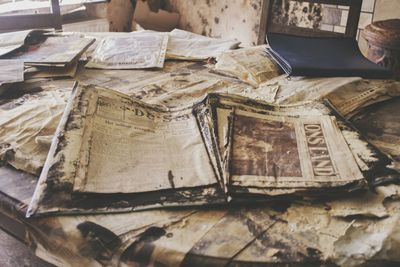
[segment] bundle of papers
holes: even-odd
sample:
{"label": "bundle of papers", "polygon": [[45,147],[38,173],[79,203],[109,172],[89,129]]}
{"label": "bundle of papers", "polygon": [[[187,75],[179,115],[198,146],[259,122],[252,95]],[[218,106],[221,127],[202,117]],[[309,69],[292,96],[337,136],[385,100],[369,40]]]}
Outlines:
{"label": "bundle of papers", "polygon": [[12,59],[24,62],[26,66],[30,66],[25,71],[27,78],[62,77],[74,77],[80,56],[85,56],[84,52],[94,43],[86,55],[91,58],[86,67],[91,68],[114,69],[133,69],[162,68],[166,59],[193,60],[203,60],[218,56],[223,52],[238,48],[240,41],[211,38],[181,30],[176,29],[170,32],[141,31],[129,33],[98,33],[76,34],[72,33],[56,34],[46,31],[26,31],[0,34],[0,57],[6,59]]}
{"label": "bundle of papers", "polygon": [[[348,192],[365,187],[367,182],[356,158],[338,127],[334,117],[328,116],[303,116],[298,107],[279,107],[242,97],[222,94],[211,94],[193,106],[182,108],[165,108],[145,103],[115,91],[98,87],[80,85],[74,89],[58,128],[28,211],[28,216],[51,213],[92,213],[129,211],[159,207],[216,204],[232,201],[262,201],[289,195],[298,196],[315,196],[331,192],[335,194]],[[366,170],[375,172],[372,162]],[[383,172],[387,170],[378,165]]]}
{"label": "bundle of papers", "polygon": [[296,108],[279,108],[252,100],[236,96],[209,94],[208,103],[202,107],[199,113],[199,120],[206,124],[211,137],[215,138],[209,147],[219,157],[223,187],[228,196],[234,200],[253,196],[270,197],[291,194],[313,194],[316,190],[320,193],[334,189],[336,193],[363,187],[366,182],[356,162],[337,125],[334,117],[328,116],[299,116]]}
{"label": "bundle of papers", "polygon": [[0,34],[0,41],[10,37],[11,41],[5,42],[0,48],[1,58],[17,61],[25,67],[25,79],[56,77],[74,77],[80,57],[83,53],[94,41],[94,39],[73,35],[61,35],[43,31],[25,31],[23,32]]}
{"label": "bundle of papers", "polygon": [[94,41],[93,39],[83,38],[76,36],[63,36],[59,35],[57,36],[51,36],[45,37],[45,40],[39,43],[25,44],[25,46],[9,55],[10,58],[20,60],[30,65],[41,66],[64,67],[73,62],[78,60],[80,56]]}
{"label": "bundle of papers", "polygon": [[19,49],[24,46],[25,42],[28,37],[34,38],[41,35],[47,31],[35,30],[27,30],[25,31],[20,31],[16,32],[4,33],[0,34],[0,94],[2,94],[10,84],[24,81],[24,65],[23,61],[7,59],[9,54]]}
{"label": "bundle of papers", "polygon": [[257,88],[260,84],[280,75],[279,68],[275,63],[275,62],[265,55],[264,46],[257,46],[255,47],[247,48],[224,52],[217,57],[217,63],[215,66],[215,71],[233,76]]}

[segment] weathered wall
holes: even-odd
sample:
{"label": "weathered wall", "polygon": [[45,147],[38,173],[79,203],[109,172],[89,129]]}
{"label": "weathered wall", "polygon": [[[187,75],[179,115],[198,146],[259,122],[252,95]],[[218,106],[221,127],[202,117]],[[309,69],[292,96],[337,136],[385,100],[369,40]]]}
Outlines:
{"label": "weathered wall", "polygon": [[130,0],[109,0],[107,6],[107,19],[109,22],[109,30],[112,32],[126,32],[131,31],[132,25],[132,18],[134,9],[132,4]]}
{"label": "weathered wall", "polygon": [[260,28],[261,13],[263,0],[169,0],[170,8],[181,14],[180,28],[191,31],[195,33],[201,34],[213,37],[235,38],[241,41],[243,46],[256,45]]}
{"label": "weathered wall", "polygon": [[[182,29],[205,35],[214,37],[235,38],[241,41],[244,46],[254,45],[263,40],[258,40],[260,32],[264,30],[261,26],[265,26],[266,22],[261,21],[264,0],[161,0],[167,3],[168,10],[178,12],[181,16],[179,27]],[[360,33],[365,27],[373,21],[382,20],[392,18],[400,18],[400,0],[363,0],[362,12],[360,16],[359,31],[358,36],[361,49],[365,51],[366,45]],[[130,24],[133,8],[129,0],[112,0],[108,5],[108,16],[111,31],[126,31],[130,29]]]}
{"label": "weathered wall", "polygon": [[[258,36],[260,32],[261,11],[264,0],[169,0],[171,9],[181,14],[180,28],[201,34],[214,37],[235,38],[241,41],[244,46],[257,44]],[[360,16],[359,31],[357,36],[360,40],[361,49],[365,52],[366,46],[365,42],[362,38],[360,32],[369,24],[374,21],[395,18],[400,18],[400,0],[363,0],[362,12]]]}

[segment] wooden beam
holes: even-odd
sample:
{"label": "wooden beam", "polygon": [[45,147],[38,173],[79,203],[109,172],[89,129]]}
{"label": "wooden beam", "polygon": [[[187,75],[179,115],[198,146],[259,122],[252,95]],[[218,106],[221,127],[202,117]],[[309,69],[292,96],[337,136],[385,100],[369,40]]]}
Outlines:
{"label": "wooden beam", "polygon": [[37,14],[33,15],[16,15],[0,16],[0,31],[14,30],[29,29],[38,28],[42,28],[46,27],[51,28],[50,23],[52,24],[53,16],[52,14]]}
{"label": "wooden beam", "polygon": [[265,43],[266,43],[266,35],[268,22],[268,18],[270,13],[269,11],[270,7],[270,0],[262,0],[262,3],[261,8],[262,8],[261,12],[260,25],[258,34],[257,45],[261,45]]}
{"label": "wooden beam", "polygon": [[348,18],[347,22],[345,35],[349,37],[351,37],[356,38],[361,10],[362,2],[362,0],[354,0],[352,1],[351,2],[350,9],[348,14]]}
{"label": "wooden beam", "polygon": [[59,0],[50,0],[51,2],[51,11],[53,18],[53,27],[57,30],[62,30],[62,22],[60,8],[59,4]]}

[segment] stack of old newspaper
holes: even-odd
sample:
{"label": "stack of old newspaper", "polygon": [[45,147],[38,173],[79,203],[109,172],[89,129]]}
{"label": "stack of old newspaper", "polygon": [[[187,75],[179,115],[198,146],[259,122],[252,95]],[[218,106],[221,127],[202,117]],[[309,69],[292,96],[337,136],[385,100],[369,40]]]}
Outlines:
{"label": "stack of old newspaper", "polygon": [[212,204],[240,201],[263,201],[285,196],[310,196],[325,195],[331,192],[337,194],[363,188],[367,183],[333,116],[305,116],[300,113],[298,107],[288,106],[276,106],[235,95],[209,94],[202,100],[194,105],[182,108],[170,108],[147,104],[116,91],[88,85],[75,86],[59,125],[28,212],[28,216],[49,213],[86,213],[126,211],[157,207]]}
{"label": "stack of old newspaper", "polygon": [[24,66],[23,62],[18,61],[14,60],[0,60],[0,94],[4,91],[7,85],[24,81]]}
{"label": "stack of old newspaper", "polygon": [[130,33],[58,33],[41,30],[30,30],[0,34],[0,64],[2,68],[0,72],[0,85],[38,79],[60,77],[74,77],[77,70],[80,59],[87,61],[86,68],[115,69],[132,69],[163,68],[165,59],[192,60],[204,60],[211,57],[216,57],[224,51],[237,48],[240,42],[233,40],[215,39],[176,29],[170,32],[139,31]]}
{"label": "stack of old newspaper", "polygon": [[18,82],[28,79],[54,77],[73,77],[77,69],[79,58],[83,53],[95,40],[91,38],[85,38],[81,36],[69,35],[63,35],[51,32],[39,30],[29,30],[23,31],[0,34],[0,65],[4,66],[10,71],[1,71],[1,75],[5,75],[12,72],[15,77],[12,81],[4,79],[0,77],[0,83],[5,83]]}

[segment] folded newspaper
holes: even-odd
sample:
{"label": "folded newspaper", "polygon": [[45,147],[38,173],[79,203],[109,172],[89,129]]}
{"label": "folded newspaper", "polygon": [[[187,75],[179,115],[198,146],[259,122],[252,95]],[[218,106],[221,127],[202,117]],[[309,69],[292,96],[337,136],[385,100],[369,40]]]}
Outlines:
{"label": "folded newspaper", "polygon": [[69,64],[64,67],[38,66],[27,66],[24,71],[24,74],[26,78],[26,80],[38,78],[43,78],[64,77],[69,77],[73,78],[77,72],[79,63],[78,60],[77,60]]}
{"label": "folded newspaper", "polygon": [[127,69],[150,68],[163,68],[168,42],[168,34],[157,33],[146,33],[118,35],[107,37],[101,40],[93,54],[92,58],[86,66],[88,68],[117,69]]}
{"label": "folded newspaper", "polygon": [[400,170],[400,115],[398,111],[400,100],[400,82],[381,80],[367,83],[368,86],[357,87],[352,90],[346,90],[349,88],[344,88],[336,90],[325,96],[326,102],[342,117],[363,134],[368,141],[389,157],[393,159],[394,163],[396,169]]}
{"label": "folded newspaper", "polygon": [[232,200],[254,199],[260,196],[267,198],[291,194],[303,195],[317,191],[322,194],[326,191],[347,192],[364,187],[368,183],[332,116],[303,116],[297,107],[279,107],[242,97],[220,94],[211,94],[193,106],[181,108],[169,108],[145,103],[113,90],[92,86],[79,85],[75,87],[60,122],[26,216],[50,213],[96,213],[128,211],[160,207],[226,203]]}
{"label": "folded newspaper", "polygon": [[257,47],[246,48],[224,52],[219,54],[215,67],[215,71],[235,77],[257,88],[261,84],[275,77],[279,76],[280,72],[278,67],[272,59],[265,55],[264,46],[255,46]]}
{"label": "folded newspaper", "polygon": [[49,33],[46,35],[42,34],[36,38],[31,38],[20,48],[7,55],[6,58],[22,61],[30,65],[56,67],[64,67],[77,61],[82,54],[94,41],[94,39],[80,37],[72,35],[68,36],[58,35],[52,35]]}

